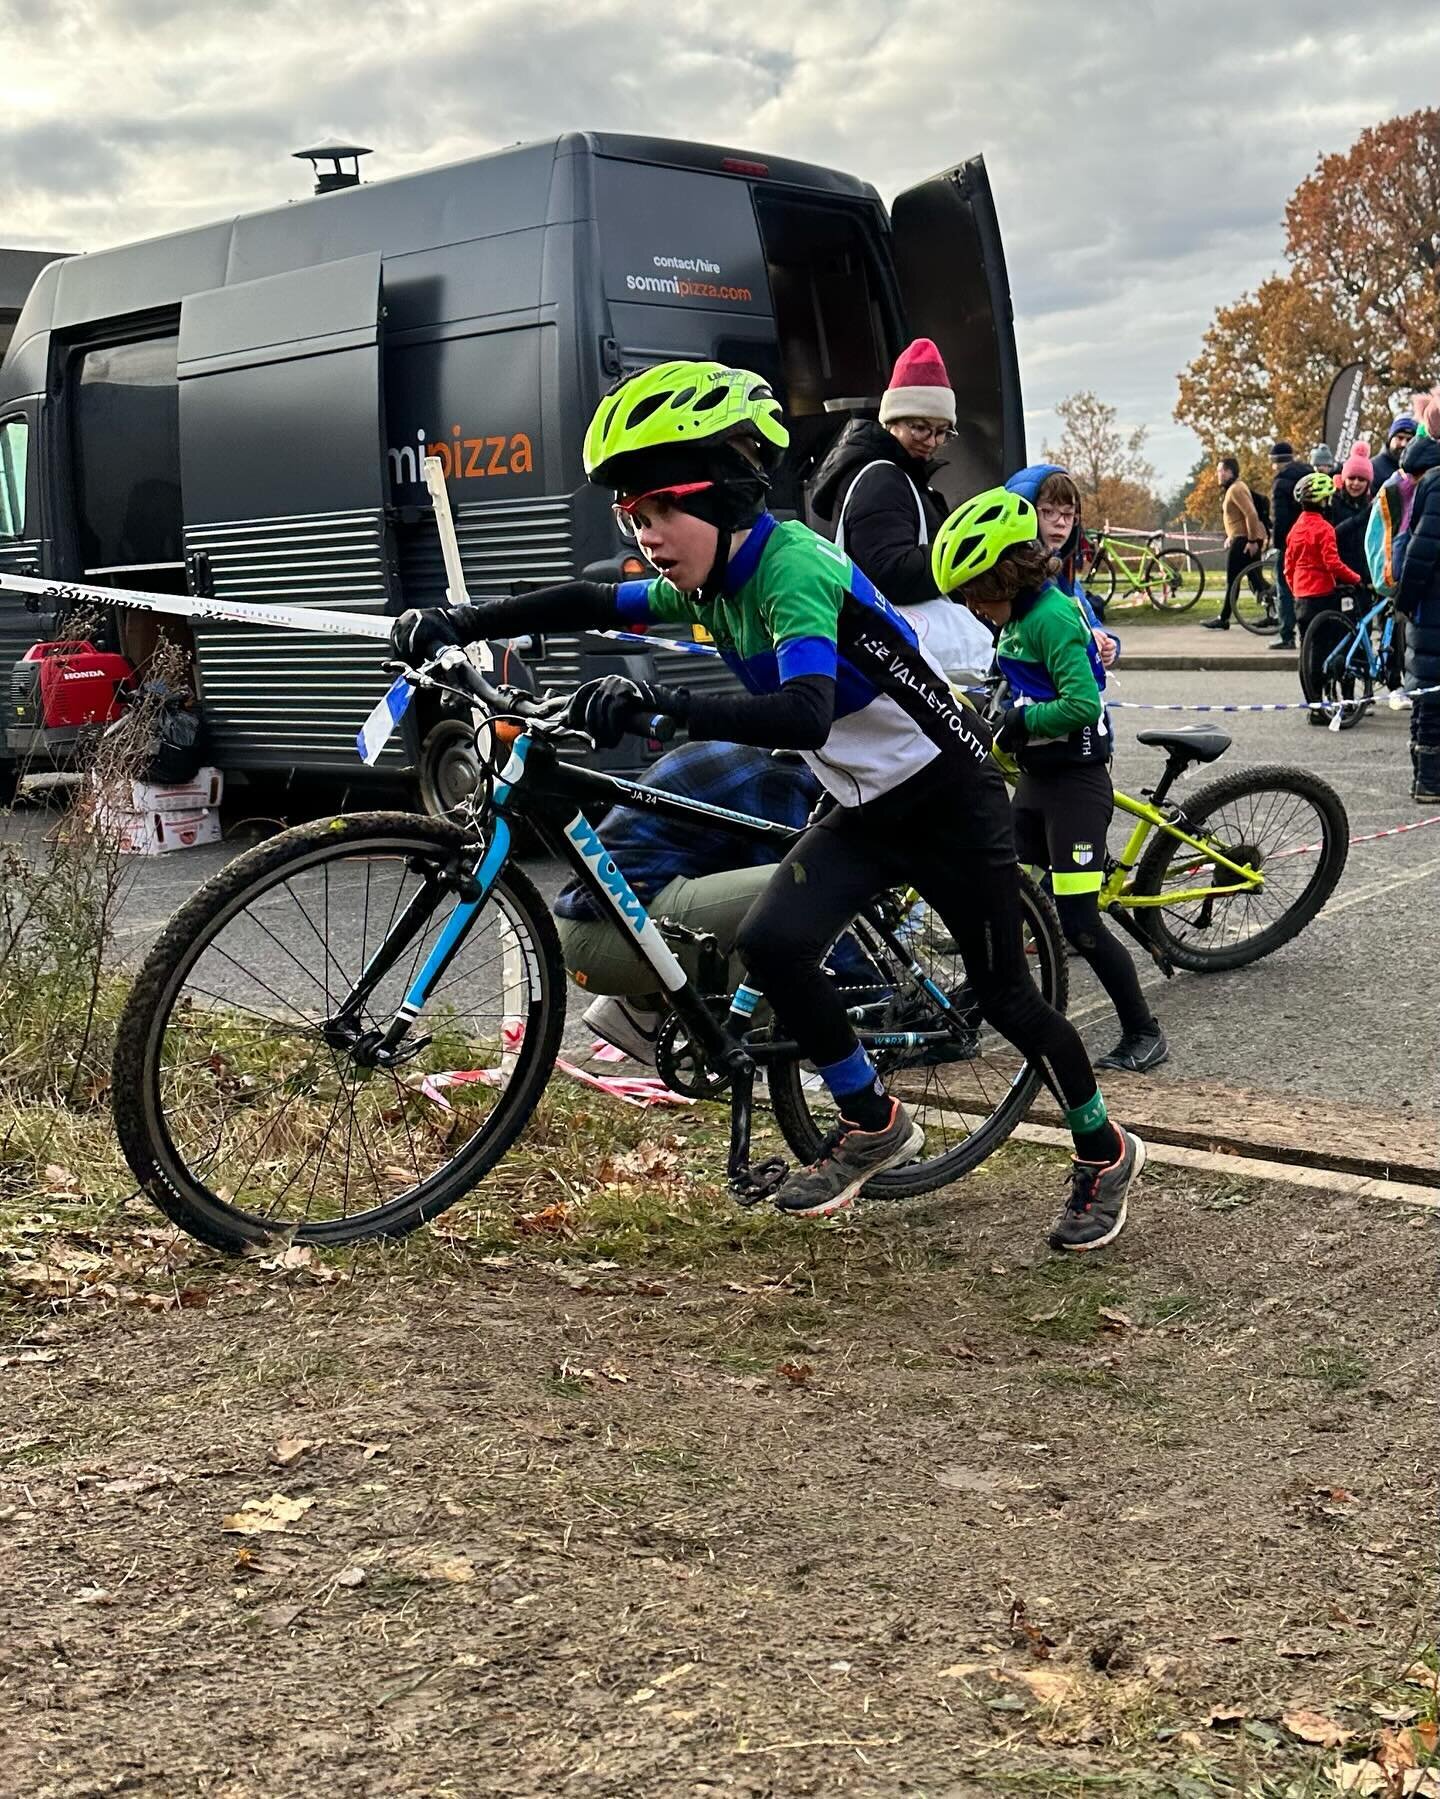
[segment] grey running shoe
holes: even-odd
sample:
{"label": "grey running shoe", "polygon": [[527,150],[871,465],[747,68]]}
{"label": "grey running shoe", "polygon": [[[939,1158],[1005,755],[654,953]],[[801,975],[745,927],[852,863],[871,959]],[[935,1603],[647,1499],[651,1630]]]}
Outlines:
{"label": "grey running shoe", "polygon": [[822,1217],[846,1210],[870,1178],[915,1157],[924,1146],[924,1133],[898,1101],[893,1100],[890,1121],[881,1131],[867,1132],[846,1124],[828,1139],[816,1164],[790,1173],[776,1193],[775,1205],[781,1212],[794,1217]]}
{"label": "grey running shoe", "polygon": [[582,1020],[596,1035],[634,1060],[650,1067],[655,1066],[655,1045],[663,1013],[643,1008],[613,996],[603,996],[592,1002],[582,1014]]}
{"label": "grey running shoe", "polygon": [[1070,1199],[1048,1238],[1051,1249],[1084,1252],[1098,1249],[1114,1241],[1125,1226],[1127,1214],[1127,1193],[1144,1166],[1146,1151],[1143,1141],[1132,1132],[1115,1126],[1124,1146],[1118,1159],[1109,1166],[1075,1160],[1073,1164]]}
{"label": "grey running shoe", "polygon": [[1097,1069],[1109,1069],[1126,1072],[1145,1073],[1165,1062],[1169,1058],[1168,1043],[1163,1031],[1157,1024],[1152,1030],[1124,1033],[1119,1043],[1107,1054],[1096,1061],[1094,1065]]}

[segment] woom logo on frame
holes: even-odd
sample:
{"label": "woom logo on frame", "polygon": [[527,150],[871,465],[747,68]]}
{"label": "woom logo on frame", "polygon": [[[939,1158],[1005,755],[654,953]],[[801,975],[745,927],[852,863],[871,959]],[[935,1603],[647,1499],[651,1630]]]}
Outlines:
{"label": "woom logo on frame", "polygon": [[526,432],[468,437],[459,424],[451,426],[449,436],[428,437],[423,427],[417,430],[415,445],[389,446],[387,453],[391,477],[396,485],[422,482],[423,460],[427,454],[439,458],[446,480],[470,480],[500,476],[516,476],[534,473],[533,441]]}

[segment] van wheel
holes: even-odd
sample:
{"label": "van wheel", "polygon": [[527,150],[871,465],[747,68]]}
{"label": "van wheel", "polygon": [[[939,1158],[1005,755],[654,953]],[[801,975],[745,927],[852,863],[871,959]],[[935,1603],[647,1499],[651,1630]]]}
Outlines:
{"label": "van wheel", "polygon": [[442,718],[433,725],[424,738],[419,756],[419,791],[423,810],[432,817],[440,819],[454,818],[457,809],[474,791],[479,774],[473,727],[458,718]]}

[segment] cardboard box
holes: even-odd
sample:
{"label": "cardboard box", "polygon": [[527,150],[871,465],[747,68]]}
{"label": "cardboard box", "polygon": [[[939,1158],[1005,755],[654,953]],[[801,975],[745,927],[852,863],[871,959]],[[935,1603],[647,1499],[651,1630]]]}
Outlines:
{"label": "cardboard box", "polygon": [[220,813],[208,808],[196,808],[186,811],[137,810],[109,807],[102,804],[95,809],[95,828],[115,840],[123,854],[154,856],[221,841]]}

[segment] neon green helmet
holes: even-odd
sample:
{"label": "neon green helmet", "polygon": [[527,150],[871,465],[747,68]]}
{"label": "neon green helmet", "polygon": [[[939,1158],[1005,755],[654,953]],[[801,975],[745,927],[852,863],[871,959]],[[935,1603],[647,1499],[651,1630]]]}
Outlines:
{"label": "neon green helmet", "polygon": [[1323,506],[1332,499],[1336,491],[1334,479],[1328,473],[1317,471],[1303,477],[1296,483],[1294,491],[1296,500],[1302,504],[1307,503],[1316,506]]}
{"label": "neon green helmet", "polygon": [[1038,538],[1038,518],[1031,502],[1001,486],[983,492],[962,504],[946,519],[934,538],[931,560],[933,578],[942,594],[950,593],[996,565],[1006,548]]}
{"label": "neon green helmet", "polygon": [[611,478],[614,462],[637,452],[710,443],[742,427],[751,430],[764,465],[771,466],[790,442],[780,406],[767,382],[752,372],[706,361],[671,361],[648,368],[629,378],[602,401],[588,427],[583,448],[583,462],[587,478],[599,485],[615,485]]}

